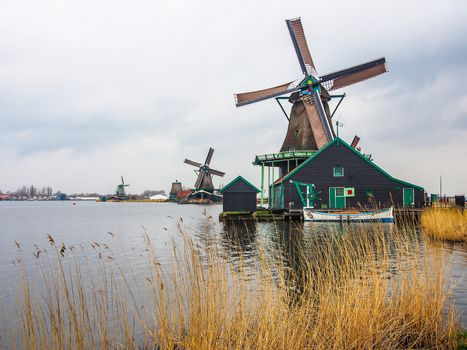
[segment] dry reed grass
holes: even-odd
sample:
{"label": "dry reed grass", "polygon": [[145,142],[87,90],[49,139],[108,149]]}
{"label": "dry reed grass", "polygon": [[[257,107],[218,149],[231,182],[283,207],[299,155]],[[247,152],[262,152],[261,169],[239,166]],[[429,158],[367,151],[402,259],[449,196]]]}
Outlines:
{"label": "dry reed grass", "polygon": [[173,248],[171,264],[163,264],[157,259],[148,235],[144,235],[148,249],[148,269],[145,278],[151,295],[141,302],[135,276],[125,274],[114,259],[99,259],[98,273],[91,276],[73,251],[65,250],[74,256],[69,260],[62,257],[63,247],[50,243],[55,249],[55,258],[51,259],[58,269],[42,269],[46,289],[40,293],[30,284],[23,265],[18,298],[18,313],[21,319],[19,327],[10,330],[0,341],[3,347],[33,349],[145,348],[176,349],[349,349],[456,348],[457,317],[449,302],[445,259],[435,252],[419,250],[419,243],[411,228],[401,228],[389,233],[382,225],[350,226],[343,231],[314,237],[305,244],[289,243],[289,258],[260,249],[253,264],[245,261],[242,255],[234,262],[230,261],[216,239],[206,246],[195,245],[184,231],[185,245],[180,249]]}
{"label": "dry reed grass", "polygon": [[430,237],[435,239],[449,241],[454,241],[467,242],[467,211],[455,208],[431,208],[423,211],[421,218],[421,225],[424,233]]}

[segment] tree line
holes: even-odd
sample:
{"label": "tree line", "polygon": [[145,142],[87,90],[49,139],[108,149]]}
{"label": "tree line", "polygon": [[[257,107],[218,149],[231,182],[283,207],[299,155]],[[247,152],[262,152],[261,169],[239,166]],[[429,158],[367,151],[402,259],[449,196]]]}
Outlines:
{"label": "tree line", "polygon": [[14,192],[6,193],[19,197],[31,198],[38,197],[48,197],[61,192],[54,193],[52,187],[48,186],[43,187],[39,189],[39,188],[33,185],[27,186],[28,185],[23,185],[23,186],[19,188],[15,191]]}
{"label": "tree line", "polygon": [[[8,191],[5,193],[18,198],[27,198],[48,197],[55,196],[62,193],[60,191],[54,192],[51,186],[47,186],[40,188],[33,185],[28,186],[24,185],[13,192]],[[154,195],[161,194],[165,195],[165,190],[146,190],[139,195],[135,194],[130,194],[128,195],[140,198],[147,198]],[[69,196],[72,197],[99,197],[102,195],[98,193],[76,193]],[[0,194],[4,194],[3,193],[0,189]]]}

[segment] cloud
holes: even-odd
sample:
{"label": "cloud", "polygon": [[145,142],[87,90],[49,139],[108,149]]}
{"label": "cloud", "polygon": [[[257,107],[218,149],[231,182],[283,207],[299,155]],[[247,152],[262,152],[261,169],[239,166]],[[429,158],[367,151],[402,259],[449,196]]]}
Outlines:
{"label": "cloud", "polygon": [[[348,95],[337,115],[345,125],[341,135],[350,140],[354,134],[362,135],[362,145],[392,174],[435,190],[431,183],[440,163],[434,157],[442,158],[443,172],[449,176],[467,175],[466,165],[457,161],[464,156],[462,142],[466,135],[466,64],[463,60],[467,53],[465,12],[467,4],[459,0],[428,5],[422,1],[380,3],[376,8],[370,0],[352,2],[336,1],[289,4],[264,1],[211,2],[157,1],[114,2],[106,0],[69,3],[6,0],[0,3],[0,45],[0,190],[13,190],[24,184],[49,185],[66,192],[91,191],[106,192],[122,174],[131,185],[130,191],[136,193],[149,188],[169,190],[171,181],[178,179],[191,186],[194,181],[193,169],[182,162],[185,157],[202,161],[209,147],[216,148],[212,166],[228,173],[224,179],[214,179],[218,185],[241,174],[259,184],[259,170],[251,165],[254,155],[279,150],[287,129],[287,122],[274,100],[235,109],[232,93],[269,87],[300,77],[300,69],[283,19],[301,15],[311,50],[319,73],[323,74],[383,56],[387,57],[390,73],[344,90]],[[467,192],[464,181],[452,182],[451,192]]]}

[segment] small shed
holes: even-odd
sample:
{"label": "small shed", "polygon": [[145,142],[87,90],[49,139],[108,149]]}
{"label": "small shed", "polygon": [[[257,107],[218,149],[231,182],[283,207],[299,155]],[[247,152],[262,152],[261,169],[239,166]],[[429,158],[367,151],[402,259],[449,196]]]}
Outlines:
{"label": "small shed", "polygon": [[261,191],[253,185],[248,181],[241,176],[240,175],[223,188],[219,191],[223,194],[223,212],[255,212],[257,205],[257,194]]}

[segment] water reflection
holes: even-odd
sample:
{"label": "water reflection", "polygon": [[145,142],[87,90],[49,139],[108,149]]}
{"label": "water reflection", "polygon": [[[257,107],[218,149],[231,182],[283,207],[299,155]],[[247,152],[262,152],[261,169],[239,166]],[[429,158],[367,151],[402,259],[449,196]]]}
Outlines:
{"label": "water reflection", "polygon": [[256,255],[257,247],[256,243],[258,227],[258,222],[252,221],[239,220],[234,222],[227,223],[223,223],[220,233],[220,240],[221,244],[225,249],[231,258],[237,258],[241,255],[248,261],[252,256]]}
{"label": "water reflection", "polygon": [[[103,261],[141,283],[142,300],[146,297],[148,255],[147,248],[142,239],[142,224],[150,236],[159,262],[165,270],[172,258],[172,242],[182,248],[184,241],[180,237],[180,227],[187,227],[186,234],[201,251],[215,243],[219,244],[225,257],[229,262],[238,263],[241,257],[243,264],[256,269],[259,260],[264,258],[274,263],[277,269],[283,268],[283,281],[276,275],[278,282],[284,282],[291,291],[300,294],[308,276],[302,273],[304,264],[311,264],[318,269],[320,260],[316,247],[326,245],[338,252],[340,240],[352,234],[352,229],[359,226],[363,232],[376,224],[343,224],[300,222],[266,222],[242,221],[226,224],[216,221],[222,206],[209,206],[205,211],[203,207],[186,205],[180,206],[168,204],[164,205],[79,203],[75,206],[59,203],[0,203],[2,214],[2,234],[0,238],[0,272],[5,283],[0,288],[1,305],[15,304],[19,282],[18,268],[13,269],[12,260],[18,259],[14,241],[19,240],[23,250],[22,260],[25,264],[31,281],[35,288],[40,289],[40,263],[47,255],[37,258],[32,254],[38,250],[32,244],[37,243],[40,249],[50,249],[46,234],[52,233],[57,241],[75,246],[80,265],[90,273],[90,279],[98,275],[98,267]],[[429,247],[446,254],[453,267],[450,272],[456,308],[461,311],[467,310],[466,279],[467,263],[467,246],[462,244],[436,243],[425,240],[417,229],[408,229],[409,226],[396,228],[410,238],[411,249],[423,254]],[[389,255],[395,257],[399,249],[392,239],[396,225],[380,225],[384,233]],[[90,243],[95,242],[110,244],[111,250],[101,246],[98,250],[90,247]],[[400,266],[393,264],[387,274],[395,276],[399,271]],[[358,254],[358,237],[354,237],[355,250]],[[376,242],[377,237],[366,235],[367,240]],[[466,325],[467,311],[465,311],[462,322]],[[340,257],[336,254],[334,263],[338,265]],[[378,252],[375,248],[374,259],[378,260]],[[185,220],[177,227],[180,216]],[[8,319],[3,312],[1,321]],[[54,266],[44,265],[47,271]],[[107,233],[113,231],[114,237]]]}

